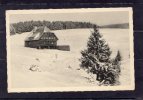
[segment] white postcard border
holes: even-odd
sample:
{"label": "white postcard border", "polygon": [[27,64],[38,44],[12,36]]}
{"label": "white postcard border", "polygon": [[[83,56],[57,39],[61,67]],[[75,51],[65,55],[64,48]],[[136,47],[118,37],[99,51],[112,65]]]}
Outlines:
{"label": "white postcard border", "polygon": [[[72,9],[44,9],[32,10],[34,9],[28,10],[7,10],[6,13],[6,28],[7,50],[7,74],[8,78],[7,82],[8,86],[8,91],[9,93],[14,92],[61,92],[78,91],[106,91],[127,90],[134,90],[135,88],[134,70],[134,50],[133,43],[134,45],[133,38],[133,12],[131,7],[126,7],[124,8],[90,8]],[[127,86],[107,86],[83,87],[55,87],[35,88],[12,88],[11,83],[11,67],[10,63],[11,61],[10,57],[11,53],[10,42],[10,30],[9,23],[10,25],[9,19],[11,14],[36,14],[53,13],[76,13],[80,12],[84,13],[89,12],[111,12],[114,11],[129,11],[129,29],[130,29],[129,33],[130,41],[130,72],[131,84]]]}

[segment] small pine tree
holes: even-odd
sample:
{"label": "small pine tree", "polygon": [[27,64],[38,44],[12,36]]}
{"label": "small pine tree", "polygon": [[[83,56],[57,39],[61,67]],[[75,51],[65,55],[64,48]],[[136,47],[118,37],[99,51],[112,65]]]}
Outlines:
{"label": "small pine tree", "polygon": [[[102,37],[102,36],[99,32],[96,26],[92,27],[94,28],[94,32],[92,32],[91,36],[90,36],[88,41],[87,44],[87,49],[86,49],[82,51],[81,52],[82,56],[80,60],[81,62],[81,67],[88,70],[88,72],[93,72],[91,73],[96,74],[100,73],[101,74],[105,69],[101,67],[103,67],[108,63],[110,63],[110,57],[111,53],[110,49],[108,45]],[[102,81],[101,79],[100,81]]]}
{"label": "small pine tree", "polygon": [[121,68],[120,67],[121,63],[120,63],[122,59],[119,49],[117,53],[117,54],[114,60],[113,59],[113,64],[115,69],[119,71],[117,72],[121,72]]}
{"label": "small pine tree", "polygon": [[119,50],[118,49],[117,55],[115,59],[115,60],[120,61],[122,60],[121,55]]}

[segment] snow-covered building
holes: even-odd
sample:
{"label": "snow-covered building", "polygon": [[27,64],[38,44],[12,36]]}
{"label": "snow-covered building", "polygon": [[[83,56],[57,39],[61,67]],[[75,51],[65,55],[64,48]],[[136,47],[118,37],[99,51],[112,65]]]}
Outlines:
{"label": "snow-covered building", "polygon": [[39,48],[47,48],[52,49],[50,48],[55,49],[57,48],[57,42],[58,38],[57,37],[54,33],[50,31],[50,29],[45,26],[46,27],[43,26],[39,26],[41,27],[34,27],[34,28],[29,35],[29,36],[26,37],[25,42],[25,47],[37,48],[41,49]]}

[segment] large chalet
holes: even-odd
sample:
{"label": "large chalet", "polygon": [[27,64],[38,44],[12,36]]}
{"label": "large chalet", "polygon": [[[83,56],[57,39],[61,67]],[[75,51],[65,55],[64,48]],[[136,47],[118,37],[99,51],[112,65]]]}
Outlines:
{"label": "large chalet", "polygon": [[51,32],[49,28],[42,26],[38,27],[34,27],[34,28],[31,32],[31,33],[27,38],[26,36],[25,43],[25,47],[38,48],[38,49],[43,48],[56,49],[57,47],[57,41],[58,39],[56,35],[52,32]]}

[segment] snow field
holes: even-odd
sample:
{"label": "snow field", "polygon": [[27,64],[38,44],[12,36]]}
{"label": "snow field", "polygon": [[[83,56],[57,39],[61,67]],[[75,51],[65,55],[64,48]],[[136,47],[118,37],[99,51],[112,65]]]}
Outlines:
{"label": "snow field", "polygon": [[[70,51],[63,51],[51,49],[41,49],[39,50],[34,48],[30,48],[24,47],[24,39],[28,36],[29,32],[17,35],[11,36],[11,45],[10,43],[11,49],[11,69],[12,87],[15,88],[21,88],[52,87],[56,87],[61,86],[65,87],[72,86],[97,86],[98,82],[94,81],[95,82],[89,82],[88,78],[90,78],[90,74],[87,74],[84,70],[80,69],[79,64],[80,64],[79,59],[81,56],[80,51],[86,48],[87,41],[91,33],[90,32],[91,29],[71,29],[67,30],[60,30],[54,31],[58,38],[59,38],[58,43],[58,45],[70,45]],[[128,33],[129,33],[128,29],[100,29],[100,31],[103,36],[103,37],[108,43],[111,48],[112,52],[112,57],[116,57],[117,50],[120,50],[123,57],[123,62],[121,67],[122,71],[120,79],[122,85],[126,85],[130,84],[129,73],[130,66],[129,65],[129,37]],[[39,71],[33,72],[29,70],[29,69],[31,65],[35,65],[39,66]]]}

